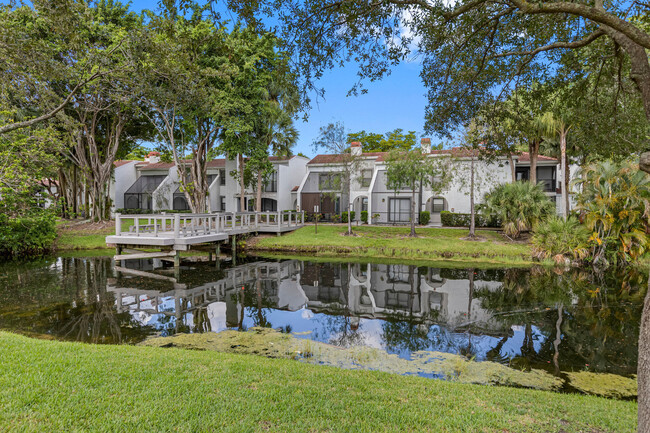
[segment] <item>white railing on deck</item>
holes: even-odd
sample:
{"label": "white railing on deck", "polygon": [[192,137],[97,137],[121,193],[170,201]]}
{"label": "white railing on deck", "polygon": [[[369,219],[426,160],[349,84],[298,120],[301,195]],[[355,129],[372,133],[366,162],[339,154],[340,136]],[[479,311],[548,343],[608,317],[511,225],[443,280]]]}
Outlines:
{"label": "white railing on deck", "polygon": [[[240,212],[200,214],[179,213],[173,214],[155,214],[139,215],[115,214],[115,235],[136,236],[172,236],[176,238],[231,232],[254,232],[261,228],[297,228],[304,225],[305,212],[289,211],[282,211],[278,212]],[[134,220],[128,231],[123,231],[124,220]]]}

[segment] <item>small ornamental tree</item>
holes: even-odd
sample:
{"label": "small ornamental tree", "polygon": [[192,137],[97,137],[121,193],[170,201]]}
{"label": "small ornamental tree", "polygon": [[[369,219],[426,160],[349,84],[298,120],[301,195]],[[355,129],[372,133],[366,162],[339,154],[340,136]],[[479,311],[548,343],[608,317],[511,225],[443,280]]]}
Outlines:
{"label": "small ornamental tree", "polygon": [[[338,176],[332,177],[332,188],[343,195],[347,195],[346,210],[350,216],[351,205],[350,201],[351,195],[351,186],[353,178],[359,171],[361,156],[353,154],[348,143],[344,125],[340,122],[336,122],[320,128],[319,135],[313,144],[315,150],[323,149],[328,153],[335,154],[336,158],[333,163],[333,168],[336,168]],[[351,218],[347,217],[347,235],[352,235],[352,227]]]}
{"label": "small ornamental tree", "polygon": [[434,193],[440,193],[448,185],[451,178],[448,159],[435,157],[428,154],[424,154],[420,149],[416,149],[406,152],[394,151],[389,153],[386,162],[386,171],[387,187],[396,191],[403,190],[407,190],[411,192],[411,226],[410,237],[417,237],[415,230],[416,216],[415,194],[421,188],[425,188],[430,187]]}

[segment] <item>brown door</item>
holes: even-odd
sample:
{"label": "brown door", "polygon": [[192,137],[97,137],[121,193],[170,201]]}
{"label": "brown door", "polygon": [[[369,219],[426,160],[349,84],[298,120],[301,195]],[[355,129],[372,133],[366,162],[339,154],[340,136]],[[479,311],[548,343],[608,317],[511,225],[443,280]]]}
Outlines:
{"label": "brown door", "polygon": [[301,202],[303,212],[304,210],[308,214],[314,214],[314,206],[320,206],[320,193],[302,193],[301,198]]}

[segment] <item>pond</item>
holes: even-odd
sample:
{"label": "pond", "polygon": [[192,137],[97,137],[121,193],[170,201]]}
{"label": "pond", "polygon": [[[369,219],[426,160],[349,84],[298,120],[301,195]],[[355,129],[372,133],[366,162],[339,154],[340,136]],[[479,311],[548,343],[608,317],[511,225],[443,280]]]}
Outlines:
{"label": "pond", "polygon": [[292,260],[250,258],[238,265],[216,268],[214,263],[200,262],[188,264],[178,270],[157,259],[127,261],[118,267],[109,257],[67,258],[60,257],[25,263],[9,263],[0,266],[0,328],[37,336],[94,343],[140,343],[149,337],[221,332],[259,327],[276,329],[295,338],[342,348],[367,347],[407,360],[432,352],[460,355],[467,359],[497,363],[522,372],[538,369],[559,377],[567,372],[611,373],[628,377],[636,373],[638,330],[647,275],[636,271],[598,275],[582,270],[560,270],[537,267],[500,269],[425,267],[399,264],[325,262],[316,259]]}

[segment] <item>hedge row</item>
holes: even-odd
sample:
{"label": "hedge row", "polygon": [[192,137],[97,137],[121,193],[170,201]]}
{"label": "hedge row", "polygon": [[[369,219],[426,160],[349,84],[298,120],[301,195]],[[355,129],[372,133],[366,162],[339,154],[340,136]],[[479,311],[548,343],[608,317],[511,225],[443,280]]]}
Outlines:
{"label": "hedge row", "polygon": [[21,258],[42,255],[52,249],[56,238],[56,232],[55,219],[54,215],[48,213],[39,216],[11,218],[4,214],[0,214],[0,257],[7,258]]}
{"label": "hedge row", "polygon": [[[441,211],[441,222],[443,226],[452,227],[469,227],[471,214],[462,213],[454,213],[447,211]],[[479,214],[475,214],[474,218],[476,227],[500,227],[501,223],[498,219]]]}

